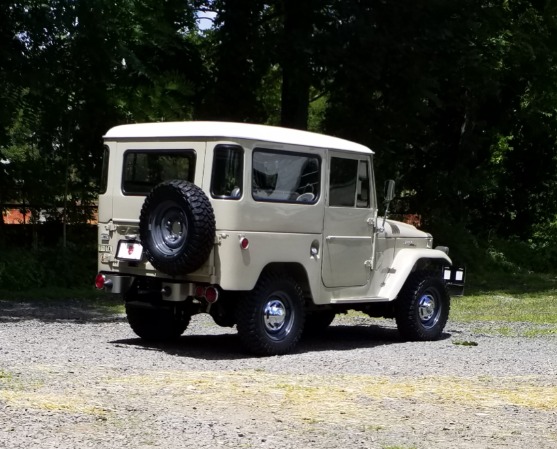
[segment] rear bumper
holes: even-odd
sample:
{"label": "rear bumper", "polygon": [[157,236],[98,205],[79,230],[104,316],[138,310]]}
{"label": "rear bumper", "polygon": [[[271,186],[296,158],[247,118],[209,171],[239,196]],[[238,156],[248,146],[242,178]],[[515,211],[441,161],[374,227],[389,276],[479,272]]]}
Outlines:
{"label": "rear bumper", "polygon": [[119,275],[119,274],[100,272],[105,278],[105,285],[104,290],[111,293],[118,294],[122,294],[126,292],[131,286],[135,277],[127,275]]}

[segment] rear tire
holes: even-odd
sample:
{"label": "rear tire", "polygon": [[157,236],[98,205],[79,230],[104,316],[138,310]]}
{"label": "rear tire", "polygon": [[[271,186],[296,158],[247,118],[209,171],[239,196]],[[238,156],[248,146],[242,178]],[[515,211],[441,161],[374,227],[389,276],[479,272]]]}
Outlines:
{"label": "rear tire", "polygon": [[326,330],[332,322],[336,315],[334,311],[328,310],[320,311],[307,313],[306,316],[304,328],[304,334],[309,336],[313,335],[317,335]]}
{"label": "rear tire", "polygon": [[399,332],[404,339],[412,341],[426,341],[439,339],[448,320],[450,305],[450,298],[445,285],[441,279],[432,276],[425,272],[415,272],[410,275],[398,296],[396,304],[396,321]]}
{"label": "rear tire", "polygon": [[295,280],[283,273],[273,272],[264,272],[253,290],[245,295],[239,303],[237,319],[237,328],[240,339],[245,348],[252,353],[260,355],[278,355],[285,354],[293,350],[300,338],[303,330],[305,315],[302,290]]}
{"label": "rear tire", "polygon": [[134,302],[132,303],[126,303],[126,310],[127,318],[131,328],[138,336],[144,340],[152,342],[160,342],[178,339],[186,329],[192,317],[177,307],[156,305],[149,303]]}

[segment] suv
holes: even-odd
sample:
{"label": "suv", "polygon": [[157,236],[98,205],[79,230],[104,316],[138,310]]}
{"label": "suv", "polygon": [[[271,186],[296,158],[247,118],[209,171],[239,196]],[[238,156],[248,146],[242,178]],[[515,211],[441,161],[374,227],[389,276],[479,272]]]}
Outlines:
{"label": "suv", "polygon": [[[432,248],[432,236],[410,225],[379,217],[372,165],[373,152],[367,147],[346,140],[303,131],[260,125],[218,122],[168,122],[117,126],[104,135],[105,153],[98,221],[98,288],[123,295],[128,321],[135,334],[146,340],[157,341],[179,338],[194,314],[209,313],[219,326],[236,326],[242,344],[250,352],[263,355],[285,354],[294,348],[303,334],[323,331],[337,314],[353,309],[375,317],[395,318],[401,337],[410,340],[435,340],[441,335],[449,315],[450,300],[448,289],[461,294],[464,282],[464,270],[452,268],[447,247]],[[394,195],[394,181],[386,182],[386,207]]]}

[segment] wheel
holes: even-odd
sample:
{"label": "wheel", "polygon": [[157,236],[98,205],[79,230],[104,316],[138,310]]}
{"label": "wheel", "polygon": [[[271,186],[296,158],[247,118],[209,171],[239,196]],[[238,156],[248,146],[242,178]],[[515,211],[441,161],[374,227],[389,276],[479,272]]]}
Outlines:
{"label": "wheel", "polygon": [[253,291],[249,292],[240,300],[237,312],[237,327],[239,336],[242,343],[247,350],[258,355],[278,355],[290,352],[297,344],[302,334],[304,322],[304,311],[302,289],[291,277],[283,273],[273,272],[264,272],[261,276]]}
{"label": "wheel", "polygon": [[139,337],[147,341],[156,342],[168,341],[176,339],[181,336],[187,327],[191,318],[181,310],[175,307],[166,307],[145,303],[133,302],[135,303],[126,303],[126,315],[131,328]]}
{"label": "wheel", "polygon": [[140,215],[140,238],[147,258],[155,268],[169,275],[175,275],[193,272],[202,266],[207,259],[214,245],[215,233],[215,221],[214,212],[209,200],[203,191],[194,184],[187,181],[174,180],[162,183],[156,186],[146,198],[142,207]]}
{"label": "wheel", "polygon": [[318,334],[323,331],[331,324],[334,319],[336,315],[334,311],[328,310],[320,311],[308,313],[306,315],[304,327],[304,335],[314,335]]}
{"label": "wheel", "polygon": [[410,275],[398,296],[396,306],[396,321],[399,332],[404,339],[415,341],[425,341],[439,339],[448,319],[450,306],[450,298],[445,285],[440,278],[432,277],[423,272],[417,272]]}

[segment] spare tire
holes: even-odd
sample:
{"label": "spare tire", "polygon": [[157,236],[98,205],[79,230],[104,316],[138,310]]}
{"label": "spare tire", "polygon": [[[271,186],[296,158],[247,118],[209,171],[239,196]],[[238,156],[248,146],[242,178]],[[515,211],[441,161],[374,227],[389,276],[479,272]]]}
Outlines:
{"label": "spare tire", "polygon": [[200,268],[207,259],[214,245],[215,233],[215,221],[214,212],[208,198],[201,188],[190,182],[181,180],[170,180],[157,185],[146,198],[142,207],[140,215],[140,238],[147,258],[155,268],[169,275],[177,275],[190,273]]}

